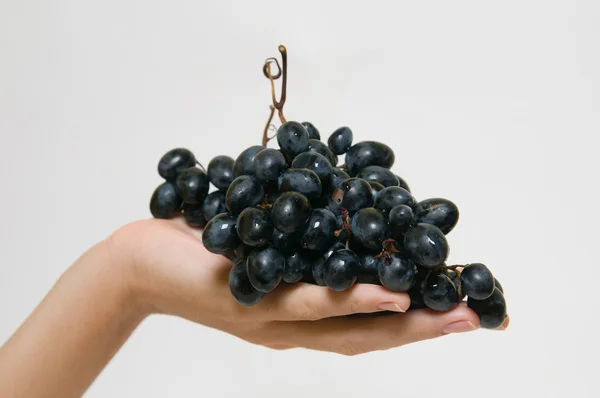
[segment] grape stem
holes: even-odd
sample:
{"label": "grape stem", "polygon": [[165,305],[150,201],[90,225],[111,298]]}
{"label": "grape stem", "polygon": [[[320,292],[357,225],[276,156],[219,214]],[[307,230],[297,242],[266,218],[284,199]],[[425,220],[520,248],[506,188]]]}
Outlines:
{"label": "grape stem", "polygon": [[[397,241],[393,239],[387,239],[382,242],[382,251],[374,258],[377,259],[385,258],[389,260],[391,259],[392,252],[393,253],[399,253],[400,251],[396,248],[394,244]],[[389,266],[389,262],[388,260],[388,264]]]}
{"label": "grape stem", "polygon": [[196,164],[206,173],[206,169],[204,167],[200,162],[196,160]]}
{"label": "grape stem", "polygon": [[263,133],[262,142],[262,146],[266,147],[269,140],[273,138],[273,137],[268,138],[268,132],[272,125],[271,123],[274,116],[275,110],[275,108],[272,104],[270,107],[270,115],[264,129]]}
{"label": "grape stem", "polygon": [[[278,47],[282,60],[282,66],[280,66],[276,58],[267,58],[263,67],[263,74],[269,79],[271,86],[271,90],[273,106],[278,112],[278,116],[282,124],[287,122],[283,114],[283,109],[286,99],[287,73],[287,50],[285,46],[281,45]],[[279,100],[276,99],[275,81],[282,76],[281,94]],[[275,63],[278,69],[278,74],[273,75],[271,71],[271,63]]]}

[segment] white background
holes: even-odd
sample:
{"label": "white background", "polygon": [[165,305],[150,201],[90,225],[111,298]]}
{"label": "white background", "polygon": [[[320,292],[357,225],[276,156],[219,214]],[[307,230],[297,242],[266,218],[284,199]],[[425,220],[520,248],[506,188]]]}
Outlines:
{"label": "white background", "polygon": [[479,331],[352,358],[307,351],[273,352],[179,319],[153,317],[142,325],[88,391],[87,397],[356,397],[379,396],[428,397],[592,397],[598,369],[598,213],[600,98],[600,6],[596,1],[282,1],[5,1],[0,2],[0,210],[0,343],[5,341],[43,297],[58,277],[83,251],[125,223],[149,216],[148,201],[159,180],[155,165],[162,154],[175,146],[190,147],[205,164],[216,154],[236,155],[246,147],[259,142],[270,99],[269,83],[261,74],[262,62],[283,42],[290,52],[287,119],[311,120],[325,136],[341,125],[351,126],[357,140],[376,139],[390,144],[396,151],[395,171],[407,180],[418,200],[439,195],[454,200],[462,211],[459,225],[449,236],[452,262],[485,262],[503,283],[513,324],[506,333]]}

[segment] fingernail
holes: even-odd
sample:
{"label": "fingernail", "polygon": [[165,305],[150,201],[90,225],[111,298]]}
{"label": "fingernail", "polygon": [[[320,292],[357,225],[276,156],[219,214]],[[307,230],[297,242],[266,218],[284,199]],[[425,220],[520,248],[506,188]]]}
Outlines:
{"label": "fingernail", "polygon": [[405,310],[401,308],[399,304],[390,302],[386,302],[388,303],[382,303],[378,305],[379,310],[388,311],[401,312],[405,312]]}
{"label": "fingernail", "polygon": [[468,321],[459,321],[457,322],[451,323],[445,326],[442,332],[446,334],[455,333],[461,333],[476,330],[477,328],[474,324]]}

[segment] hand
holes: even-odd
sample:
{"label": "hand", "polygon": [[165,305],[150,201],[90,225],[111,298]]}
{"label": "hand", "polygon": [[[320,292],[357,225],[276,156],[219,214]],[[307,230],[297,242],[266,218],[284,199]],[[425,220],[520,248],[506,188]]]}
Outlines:
{"label": "hand", "polygon": [[[230,293],[228,279],[232,263],[224,257],[210,253],[202,245],[200,230],[189,228],[180,216],[173,220],[144,220],[127,225],[115,233],[110,240],[112,249],[125,254],[133,265],[134,275],[131,289],[147,311],[178,316],[231,334],[247,341],[276,349],[284,349],[300,347],[352,355],[391,348],[452,333],[474,330],[480,326],[478,316],[463,303],[448,313],[438,313],[428,310],[419,310],[403,313],[410,305],[408,294],[391,292],[378,285],[357,284],[345,292],[335,292],[325,287],[301,283],[290,285],[282,284],[273,292],[267,295],[256,305],[248,307],[238,304]],[[388,316],[346,316],[354,314],[378,313],[385,309],[399,312]],[[508,326],[508,317],[502,328]]]}

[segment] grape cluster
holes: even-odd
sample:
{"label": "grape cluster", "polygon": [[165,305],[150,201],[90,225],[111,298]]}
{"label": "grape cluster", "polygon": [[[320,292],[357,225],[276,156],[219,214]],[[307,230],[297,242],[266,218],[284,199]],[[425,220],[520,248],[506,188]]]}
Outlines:
{"label": "grape cluster", "polygon": [[[394,292],[407,292],[412,300],[409,310],[426,308],[436,311],[449,311],[466,298],[468,306],[478,314],[483,328],[497,328],[506,318],[506,302],[501,284],[484,264],[446,265],[449,249],[447,235],[456,227],[460,211],[452,201],[440,197],[417,201],[405,180],[390,170],[396,161],[394,151],[386,144],[374,141],[354,142],[353,131],[347,127],[336,129],[324,143],[318,129],[310,122],[286,121],[281,112],[282,104],[274,101],[270,121],[276,107],[282,120],[275,137],[279,148],[269,148],[265,138],[262,145],[251,146],[240,153],[236,159],[223,155],[213,158],[204,170],[191,151],[179,147],[168,152],[159,160],[158,171],[164,182],[155,189],[150,202],[151,213],[156,218],[168,219],[182,213],[189,226],[203,228],[202,241],[208,251],[225,256],[233,262],[228,282],[232,295],[241,305],[252,306],[282,284],[309,283],[327,287],[334,291],[343,291],[358,283],[378,284]],[[269,68],[264,73],[274,82]]]}

